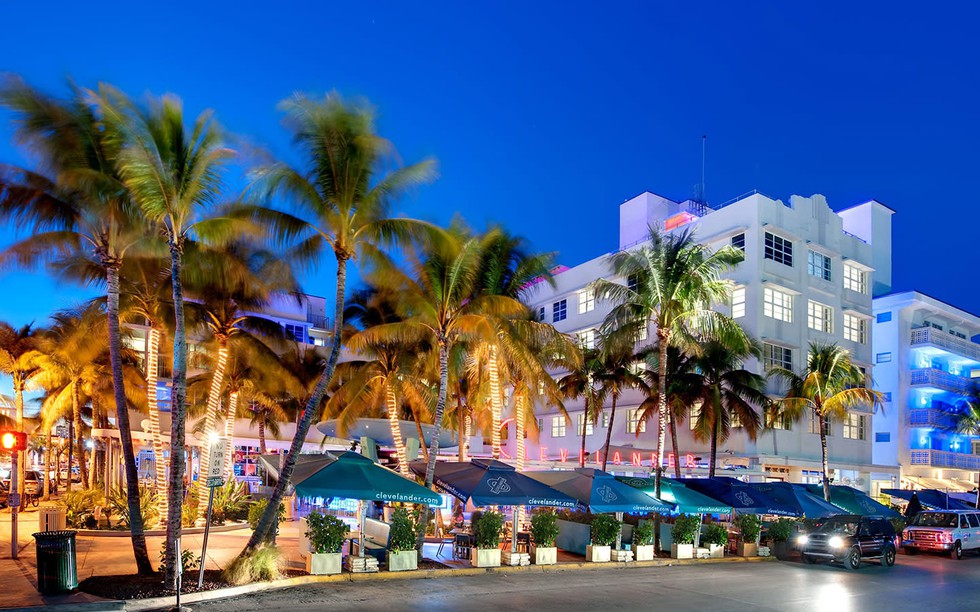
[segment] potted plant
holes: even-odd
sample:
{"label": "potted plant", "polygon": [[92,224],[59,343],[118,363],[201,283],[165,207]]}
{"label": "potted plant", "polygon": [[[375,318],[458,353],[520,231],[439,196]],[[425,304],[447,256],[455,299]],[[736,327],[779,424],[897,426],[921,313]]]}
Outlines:
{"label": "potted plant", "polygon": [[554,544],[559,532],[556,515],[551,511],[534,514],[531,518],[532,549],[533,561],[536,565],[557,564],[557,549]]}
{"label": "potted plant", "polygon": [[633,528],[633,546],[636,561],[654,560],[655,556],[654,551],[655,529],[655,524],[650,521],[645,521]]}
{"label": "potted plant", "polygon": [[418,570],[418,556],[416,546],[416,536],[414,525],[405,508],[397,508],[392,513],[389,537],[387,559],[388,572]]}
{"label": "potted plant", "polygon": [[337,517],[316,512],[312,512],[307,518],[307,527],[306,536],[309,540],[311,553],[306,560],[308,574],[317,575],[337,574],[341,572],[342,555],[341,551],[348,531],[347,525]]}
{"label": "potted plant", "polygon": [[785,518],[781,518],[768,525],[767,529],[768,537],[774,556],[781,560],[789,559],[792,548],[790,541],[796,529],[796,522],[790,519]]}
{"label": "potted plant", "polygon": [[490,512],[485,512],[473,522],[475,545],[472,551],[471,563],[475,567],[499,567],[501,563],[501,552],[499,548],[499,541],[504,519],[502,513]]}
{"label": "potted plant", "polygon": [[716,523],[712,523],[707,525],[701,541],[706,544],[709,550],[709,554],[711,558],[723,558],[725,549],[728,542],[728,531],[723,525]]}
{"label": "potted plant", "polygon": [[700,527],[700,521],[697,516],[681,514],[677,518],[674,525],[671,530],[672,541],[671,548],[671,557],[675,559],[690,559],[694,558],[694,543],[696,535]]}
{"label": "potted plant", "polygon": [[761,521],[755,514],[742,514],[737,517],[735,523],[739,533],[739,539],[736,553],[740,556],[757,556],[758,552],[758,546],[757,541],[761,531]]}
{"label": "potted plant", "polygon": [[592,562],[609,562],[611,558],[611,546],[621,531],[621,523],[612,516],[607,514],[600,514],[593,517],[590,529],[590,543],[586,549],[586,560]]}

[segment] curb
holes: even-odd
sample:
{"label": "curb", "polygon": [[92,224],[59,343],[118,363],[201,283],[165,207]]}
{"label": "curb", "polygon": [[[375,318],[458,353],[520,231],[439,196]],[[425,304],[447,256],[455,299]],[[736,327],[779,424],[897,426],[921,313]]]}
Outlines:
{"label": "curb", "polygon": [[[569,562],[552,565],[504,566],[493,568],[470,568],[432,569],[401,572],[348,573],[326,576],[301,576],[269,582],[256,583],[181,595],[181,603],[191,604],[298,586],[344,582],[364,582],[431,579],[436,578],[469,576],[485,574],[540,573],[570,571],[620,571],[644,568],[735,563],[754,563],[776,561],[776,557],[727,557],[720,559],[661,559],[627,563],[611,562],[607,563]],[[123,610],[130,612],[140,612],[171,607],[175,601],[175,596],[119,601],[106,600],[102,605],[122,606],[102,609]],[[69,608],[58,606],[59,612],[69,612]]]}
{"label": "curb", "polygon": [[[128,528],[124,530],[104,530],[74,529],[78,536],[95,537],[120,537],[131,538],[131,533]],[[234,531],[249,528],[248,523],[235,523],[237,524],[211,525],[210,533],[221,533]],[[184,527],[181,531],[181,535],[200,535],[204,533],[205,527]],[[166,531],[161,529],[144,531],[144,537],[162,537],[166,536]]]}

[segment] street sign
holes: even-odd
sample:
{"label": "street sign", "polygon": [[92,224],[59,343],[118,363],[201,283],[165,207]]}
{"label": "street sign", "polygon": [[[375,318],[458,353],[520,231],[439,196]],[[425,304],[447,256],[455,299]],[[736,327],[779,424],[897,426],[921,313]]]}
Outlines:
{"label": "street sign", "polygon": [[221,479],[223,472],[225,454],[227,449],[228,439],[223,437],[217,437],[211,442],[210,451],[210,455],[209,470],[207,476],[209,486],[221,486],[219,485],[211,485],[210,482],[214,479]]}
{"label": "street sign", "polygon": [[218,476],[219,477],[209,477],[206,483],[208,487],[220,487],[224,485],[224,481],[222,477]]}

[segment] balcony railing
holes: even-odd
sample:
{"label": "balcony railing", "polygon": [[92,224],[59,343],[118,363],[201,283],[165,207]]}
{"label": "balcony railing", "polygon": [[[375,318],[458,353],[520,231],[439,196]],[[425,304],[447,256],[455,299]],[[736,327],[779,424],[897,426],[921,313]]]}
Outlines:
{"label": "balcony railing", "polygon": [[329,329],[328,324],[328,320],[325,316],[312,313],[307,313],[307,322],[312,324],[314,328],[323,329]]}
{"label": "balcony railing", "polygon": [[911,330],[911,345],[914,347],[918,345],[931,344],[948,350],[951,352],[967,357],[971,359],[980,361],[980,345],[971,341],[962,339],[944,332],[931,328],[921,328]]}
{"label": "balcony railing", "polygon": [[968,393],[972,384],[972,380],[968,378],[951,374],[942,370],[933,368],[912,369],[911,374],[910,385],[927,385],[956,393],[963,394]]}
{"label": "balcony railing", "polygon": [[933,408],[927,408],[925,409],[916,409],[907,411],[907,417],[908,425],[912,427],[931,427],[943,429],[952,426],[954,419],[950,414],[942,410]]}
{"label": "balcony railing", "polygon": [[980,455],[936,450],[912,450],[910,460],[912,465],[924,465],[933,467],[967,469],[970,470],[980,470]]}

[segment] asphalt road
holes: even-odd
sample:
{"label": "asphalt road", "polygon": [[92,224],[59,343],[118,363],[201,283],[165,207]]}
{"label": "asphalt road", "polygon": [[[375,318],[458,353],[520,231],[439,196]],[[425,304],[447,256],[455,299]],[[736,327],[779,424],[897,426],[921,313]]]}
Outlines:
{"label": "asphalt road", "polygon": [[957,562],[945,557],[899,555],[896,566],[888,569],[870,561],[857,571],[848,571],[839,566],[810,566],[789,562],[742,563],[634,569],[517,574],[491,574],[465,577],[308,585],[193,605],[194,610],[239,612],[281,610],[289,612],[335,610],[374,610],[386,612],[405,610],[479,610],[537,612],[552,610],[603,610],[618,612],[629,610],[712,611],[787,610],[845,612],[856,610],[871,612],[913,610],[920,612],[980,609],[980,558],[972,554]]}

